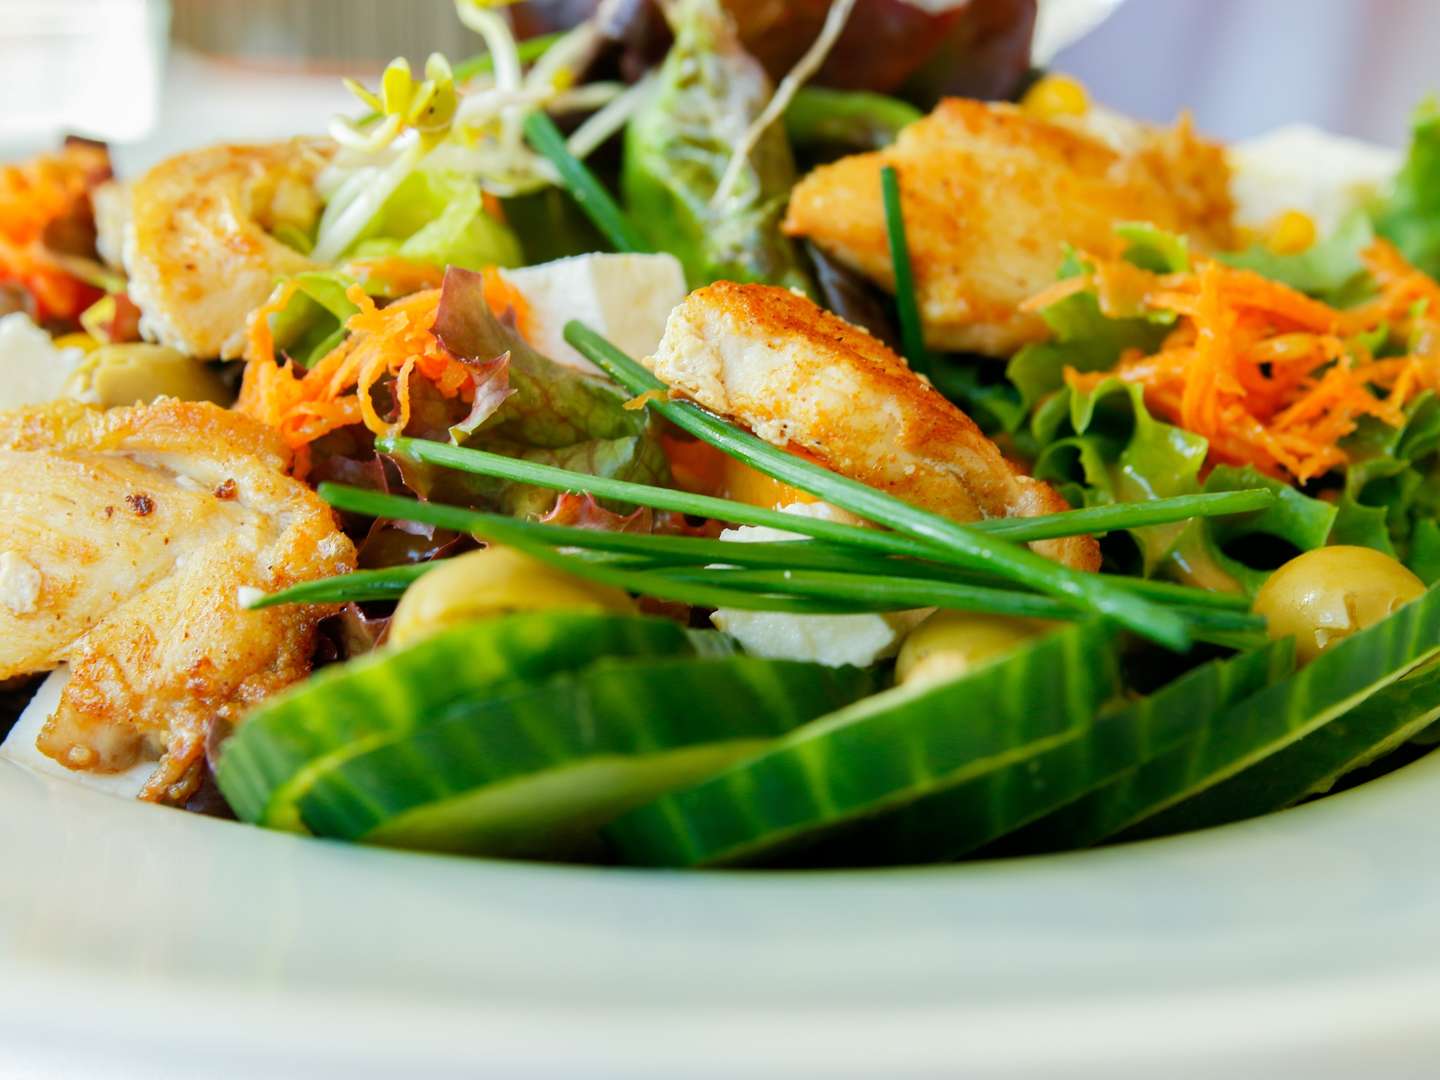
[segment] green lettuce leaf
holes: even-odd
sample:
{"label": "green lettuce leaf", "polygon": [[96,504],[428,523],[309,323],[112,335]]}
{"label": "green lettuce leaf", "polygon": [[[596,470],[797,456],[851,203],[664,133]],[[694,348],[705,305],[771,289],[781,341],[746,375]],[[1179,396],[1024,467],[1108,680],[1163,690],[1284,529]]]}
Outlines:
{"label": "green lettuce leaf", "polygon": [[473,180],[425,169],[412,173],[390,196],[350,252],[359,257],[394,255],[440,267],[456,266],[477,270],[491,265],[514,266],[522,264],[520,245],[513,232],[502,222],[485,212],[479,187]]}
{"label": "green lettuce leaf", "polygon": [[1437,576],[1440,533],[1435,521],[1440,517],[1440,398],[1427,391],[1406,406],[1406,423],[1397,430],[1367,417],[1343,445],[1352,458],[1337,502],[1339,513],[1331,542],[1367,545],[1401,558],[1429,584]]}
{"label": "green lettuce leaf", "polygon": [[1002,369],[991,360],[966,358],[957,361],[952,358],[938,357],[930,378],[938,390],[975,420],[982,430],[992,434],[998,431],[1015,432],[1024,424],[1028,411],[1014,385],[1004,378]]}
{"label": "green lettuce leaf", "polygon": [[1031,427],[1043,445],[1034,467],[1036,477],[1050,482],[1076,507],[1192,494],[1264,488],[1276,493],[1277,501],[1264,512],[1128,530],[1135,557],[1132,565],[1112,541],[1104,546],[1112,569],[1170,578],[1215,589],[1253,593],[1283,560],[1326,543],[1337,514],[1336,507],[1248,468],[1215,467],[1202,484],[1200,476],[1209,448],[1206,439],[1150,416],[1140,387],[1110,377],[1085,394],[1067,388],[1055,395],[1037,415]]}
{"label": "green lettuce leaf", "polygon": [[1432,276],[1440,276],[1440,102],[1433,98],[1422,103],[1413,117],[1411,140],[1405,161],[1387,198],[1374,208],[1374,224],[1377,232],[1394,243],[1411,263]]}
{"label": "green lettuce leaf", "polygon": [[291,278],[298,287],[284,309],[272,318],[271,326],[277,352],[290,357],[299,367],[307,369],[343,340],[345,322],[358,310],[346,296],[347,289],[355,283],[354,279],[338,271],[304,271]]}
{"label": "green lettuce leaf", "polygon": [[[1149,353],[1158,347],[1166,336],[1168,320],[1149,318],[1110,318],[1102,312],[1094,291],[1082,290],[1044,308],[1040,314],[1052,333],[1052,340],[1024,347],[1009,363],[1005,372],[1017,390],[1026,413],[1063,386],[1066,366],[1082,372],[1105,371],[1113,367],[1124,352],[1135,347]],[[1063,261],[1057,278],[1064,280],[1088,273],[1087,265],[1071,250]],[[1144,251],[1149,259],[1158,249],[1153,237],[1147,239],[1132,226],[1132,250]]]}
{"label": "green lettuce leaf", "polygon": [[1129,222],[1116,225],[1114,232],[1130,243],[1122,257],[1135,265],[1159,274],[1188,272],[1191,268],[1188,238],[1182,235],[1172,233],[1145,222]]}
{"label": "green lettuce leaf", "polygon": [[1294,254],[1277,254],[1261,244],[1239,253],[1220,255],[1219,260],[1237,268],[1247,269],[1338,306],[1347,306],[1362,298],[1369,289],[1369,278],[1360,255],[1374,240],[1374,231],[1367,215],[1361,211],[1346,216],[1334,232],[1302,252]]}

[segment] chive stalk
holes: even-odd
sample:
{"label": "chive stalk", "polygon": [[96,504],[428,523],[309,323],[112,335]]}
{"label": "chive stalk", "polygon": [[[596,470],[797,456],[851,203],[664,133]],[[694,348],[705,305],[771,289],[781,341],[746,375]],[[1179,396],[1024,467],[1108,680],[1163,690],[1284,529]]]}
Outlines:
{"label": "chive stalk", "polygon": [[911,369],[928,378],[933,370],[932,358],[924,343],[923,326],[916,295],[913,270],[904,218],[897,171],[891,166],[881,168],[881,184],[888,241],[891,257],[902,346]]}
{"label": "chive stalk", "polygon": [[[591,577],[598,570],[607,583],[687,603],[766,610],[839,613],[938,605],[992,613],[1061,619],[1081,617],[1085,610],[1074,602],[1004,589],[992,579],[957,580],[954,569],[940,565],[864,554],[822,541],[787,541],[754,543],[610,532],[524,521],[489,513],[332,484],[322,484],[318,492],[335,508],[377,516],[417,521],[499,540],[526,549],[568,547],[572,552],[560,566]],[[437,562],[350,574],[303,584],[265,598],[253,606],[394,598]],[[1161,597],[1174,603],[1198,638],[1217,641],[1217,635],[1255,633],[1263,624],[1249,613],[1215,605],[1217,594],[1166,583],[1117,578],[1117,585],[1154,587]]]}
{"label": "chive stalk", "polygon": [[587,166],[569,151],[564,137],[547,113],[537,110],[527,117],[524,124],[524,132],[532,147],[551,162],[559,172],[564,185],[581,209],[619,252],[642,253],[650,251],[650,247],[606,188]]}
{"label": "chive stalk", "polygon": [[[1190,638],[1183,619],[1157,604],[1119,588],[1098,574],[1084,573],[1053,562],[1025,548],[904,503],[880,491],[770,446],[759,438],[688,403],[661,397],[648,405],[687,432],[772,477],[930,546],[930,558],[984,571],[1044,593],[1069,598],[1147,638],[1179,652],[1189,648]],[[568,341],[634,395],[667,388],[648,371],[585,325],[571,320],[564,333]]]}

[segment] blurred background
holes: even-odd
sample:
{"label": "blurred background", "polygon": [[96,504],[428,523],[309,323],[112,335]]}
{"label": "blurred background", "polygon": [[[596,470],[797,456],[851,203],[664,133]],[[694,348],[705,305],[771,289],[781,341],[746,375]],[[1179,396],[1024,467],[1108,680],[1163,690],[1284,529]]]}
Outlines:
{"label": "blurred background", "polygon": [[[257,138],[322,129],[331,113],[353,107],[336,75],[372,76],[395,54],[417,61],[436,49],[455,59],[478,51],[478,39],[461,26],[447,0],[0,0],[0,156],[14,156],[53,142],[63,131],[97,136],[120,144],[120,164],[135,167],[188,144],[218,138]],[[1054,56],[1053,66],[1081,77],[1097,99],[1144,118],[1169,121],[1183,106],[1192,108],[1202,131],[1233,140],[1289,123],[1306,122],[1364,139],[1400,146],[1411,107],[1440,83],[1433,57],[1440,42],[1440,1],[1415,0],[1042,0],[1036,42],[1044,60],[1075,34],[1090,31]],[[926,8],[957,6],[957,0],[910,0]],[[568,0],[549,0],[552,10]]]}

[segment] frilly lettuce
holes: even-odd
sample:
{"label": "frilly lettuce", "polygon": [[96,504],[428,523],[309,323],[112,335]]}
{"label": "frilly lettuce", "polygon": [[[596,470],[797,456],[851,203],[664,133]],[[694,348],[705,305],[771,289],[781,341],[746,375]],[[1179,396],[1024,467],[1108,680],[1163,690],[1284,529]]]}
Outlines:
{"label": "frilly lettuce", "polygon": [[[1086,372],[1109,371],[1127,349],[1155,350],[1174,323],[1171,313],[1155,312],[1136,317],[1112,318],[1102,311],[1095,291],[1086,289],[1050,305],[1042,313],[1054,339],[1022,350],[1006,368],[1030,423],[1015,432],[1016,442],[1033,452],[1035,476],[1053,483],[1072,505],[1083,506],[1261,487],[1276,491],[1278,501],[1266,512],[1129,530],[1127,543],[1108,537],[1103,546],[1111,567],[1149,576],[1163,576],[1218,589],[1253,592],[1284,558],[1327,542],[1338,508],[1247,468],[1216,467],[1201,481],[1210,445],[1205,438],[1154,418],[1146,408],[1142,387],[1109,377],[1084,393],[1065,385],[1065,368]],[[1191,262],[1184,240],[1147,225],[1124,225],[1117,231],[1129,243],[1124,256],[1137,266],[1160,273],[1185,271]],[[1090,272],[1083,260],[1073,252],[1066,256],[1059,275],[1063,279]],[[1353,253],[1354,235],[1344,240]]]}
{"label": "frilly lettuce", "polygon": [[1283,559],[1326,543],[1337,515],[1336,507],[1247,468],[1216,467],[1202,483],[1200,476],[1208,450],[1207,440],[1150,416],[1140,388],[1111,377],[1084,394],[1067,387],[1049,399],[1032,422],[1032,434],[1043,447],[1034,467],[1036,477],[1053,482],[1074,506],[1137,501],[1196,493],[1266,488],[1276,492],[1277,502],[1263,512],[1129,530],[1130,547],[1106,540],[1106,557],[1117,568],[1149,576],[1163,576],[1210,588],[1253,592]]}
{"label": "frilly lettuce", "polygon": [[1418,107],[1412,122],[1412,137],[1405,161],[1388,196],[1374,210],[1375,229],[1380,235],[1394,242],[1409,261],[1431,276],[1440,276],[1440,103],[1432,98]]}
{"label": "frilly lettuce", "polygon": [[1440,444],[1440,400],[1427,391],[1407,406],[1405,426],[1396,429],[1368,420],[1344,444],[1351,458],[1337,502],[1339,512],[1332,540],[1338,543],[1364,544],[1398,556],[1429,585],[1440,577]]}
{"label": "frilly lettuce", "polygon": [[[1020,394],[1021,404],[1027,412],[1063,386],[1066,366],[1084,373],[1113,369],[1122,354],[1133,347],[1149,352],[1161,345],[1172,319],[1144,317],[1112,318],[1105,315],[1093,290],[1082,290],[1048,306],[1040,313],[1052,333],[1052,340],[1024,347],[1009,363],[1005,372]],[[1132,233],[1129,257],[1139,265],[1155,266],[1157,260],[1173,257],[1175,249],[1156,244],[1148,234],[1159,233],[1147,228],[1145,233]],[[1077,252],[1067,252],[1057,277],[1063,280],[1086,274],[1090,269]]]}

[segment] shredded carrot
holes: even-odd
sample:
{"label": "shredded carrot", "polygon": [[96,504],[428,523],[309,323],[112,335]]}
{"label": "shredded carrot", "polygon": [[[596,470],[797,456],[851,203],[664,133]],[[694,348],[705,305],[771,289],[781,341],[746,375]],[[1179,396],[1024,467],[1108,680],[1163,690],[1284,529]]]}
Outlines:
{"label": "shredded carrot", "polygon": [[[1409,264],[1391,244],[1378,240],[1363,256],[1379,290],[1376,297],[1355,308],[1340,311],[1275,281],[1210,260],[1199,260],[1190,274],[1148,275],[1148,285],[1135,294],[1136,274],[1115,275],[1126,284],[1125,296],[1138,295],[1147,309],[1175,311],[1181,318],[1155,354],[1126,354],[1112,371],[1083,373],[1067,369],[1067,384],[1088,391],[1112,375],[1143,387],[1147,406],[1157,415],[1209,440],[1211,462],[1250,465],[1270,475],[1305,482],[1349,462],[1341,443],[1367,415],[1394,427],[1404,423],[1404,406],[1423,390],[1440,387],[1440,285]],[[1378,360],[1354,337],[1383,325],[1412,341],[1411,355]],[[1098,264],[1091,281],[1104,280],[1104,264]]]}
{"label": "shredded carrot", "polygon": [[[345,295],[359,310],[346,321],[347,338],[303,372],[291,360],[277,363],[271,320],[285,309],[295,293],[294,283],[283,283],[250,318],[246,352],[247,362],[237,408],[277,429],[296,455],[296,475],[303,475],[309,455],[302,452],[318,438],[344,427],[361,424],[376,435],[399,434],[411,418],[411,387],[417,373],[449,398],[471,399],[475,389],[471,369],[444,348],[433,331],[440,300],[440,289],[423,290],[379,307],[359,283],[350,286]],[[498,317],[510,313],[523,328],[531,315],[523,297],[496,272],[485,271],[485,300]],[[375,389],[383,382],[388,385],[395,418],[386,420],[375,403]]]}
{"label": "shredded carrot", "polygon": [[43,155],[25,163],[0,167],[0,282],[17,282],[33,299],[37,320],[61,319],[72,320],[103,295],[103,291],[74,276],[46,245],[46,232],[52,224],[76,215],[88,214],[88,192],[109,175],[108,157],[103,149],[90,143],[71,143],[57,154]]}

